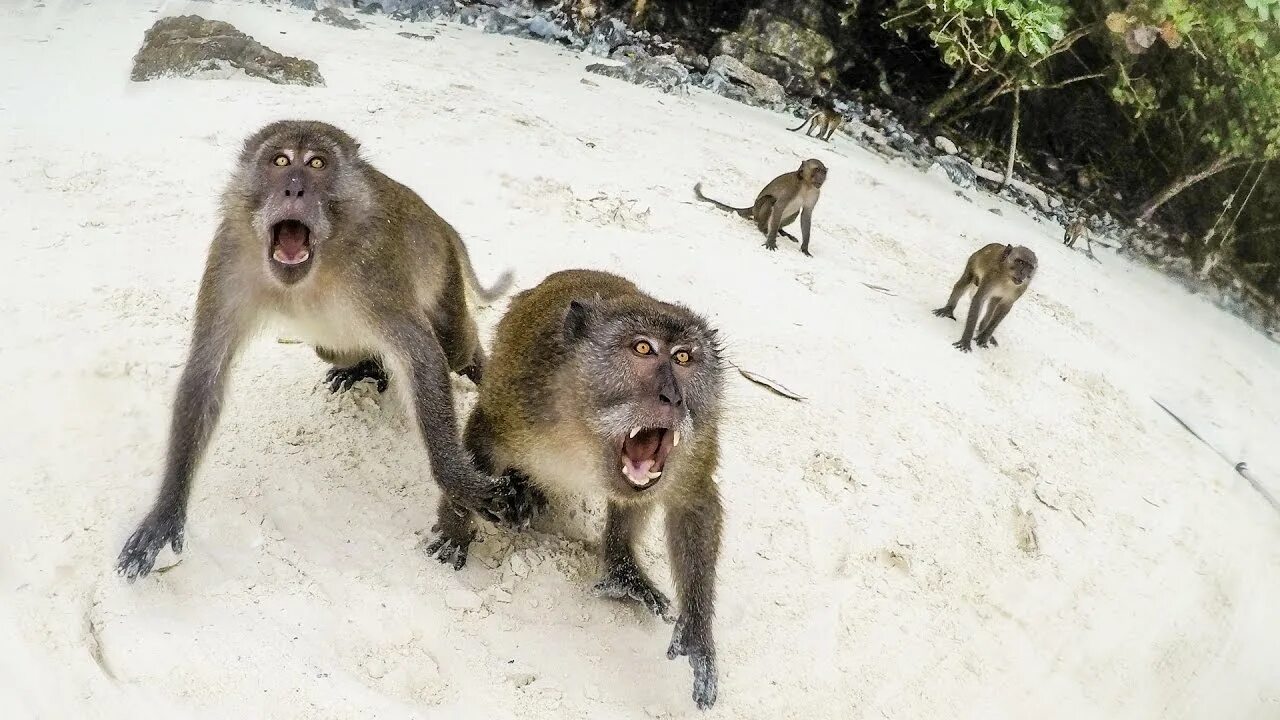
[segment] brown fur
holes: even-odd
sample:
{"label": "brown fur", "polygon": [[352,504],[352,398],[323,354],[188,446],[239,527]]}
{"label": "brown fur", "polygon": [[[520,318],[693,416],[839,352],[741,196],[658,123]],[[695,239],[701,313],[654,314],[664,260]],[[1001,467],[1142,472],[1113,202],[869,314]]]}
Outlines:
{"label": "brown fur", "polygon": [[991,243],[971,255],[960,278],[956,283],[946,305],[933,311],[936,316],[955,319],[954,311],[958,303],[969,290],[975,290],[961,339],[952,345],[964,352],[970,352],[979,317],[985,306],[986,313],[976,337],[978,345],[983,348],[998,345],[994,333],[1013,305],[1027,290],[1038,267],[1038,261],[1034,253],[1026,247]]}
{"label": "brown fur", "polygon": [[806,159],[797,170],[776,177],[759,192],[752,206],[742,208],[734,207],[703,195],[700,182],[693,188],[697,199],[710,203],[723,210],[736,213],[741,217],[754,220],[760,232],[766,235],[764,247],[770,250],[776,250],[776,236],[781,234],[796,242],[796,238],[782,229],[800,217],[802,234],[801,251],[807,256],[811,256],[809,249],[810,231],[813,211],[827,176],[827,168],[819,159]]}
{"label": "brown fur", "polygon": [[845,120],[844,116],[836,110],[833,104],[829,100],[822,98],[815,103],[817,109],[807,117],[805,121],[795,128],[788,128],[789,131],[796,132],[809,125],[806,136],[819,138],[828,143],[831,137],[843,124]]}
{"label": "brown fur", "polygon": [[[517,522],[505,502],[502,485],[476,472],[460,444],[447,372],[453,370],[478,380],[485,360],[465,295],[467,286],[486,299],[496,292],[476,287],[464,246],[456,232],[411,190],[376,170],[359,156],[359,144],[338,128],[318,122],[282,121],[264,127],[247,140],[222,200],[222,218],[210,248],[197,300],[191,346],[175,400],[164,479],[153,508],[120,552],[118,570],[131,580],[150,572],[157,552],[168,544],[181,553],[190,483],[219,416],[229,368],[245,341],[268,319],[279,319],[315,346],[321,356],[339,364],[328,377],[336,389],[368,374],[385,387],[384,363],[391,368],[430,457],[433,475],[448,497],[491,518]],[[305,228],[305,252],[282,260],[286,225]],[[311,168],[317,157],[325,164]]]}
{"label": "brown fur", "polygon": [[[694,670],[694,699],[700,707],[710,707],[716,696],[715,654],[711,631],[715,570],[722,524],[720,499],[713,476],[718,463],[718,429],[722,386],[719,345],[704,320],[685,308],[655,300],[621,277],[598,271],[572,270],[554,273],[534,288],[517,294],[498,326],[486,378],[466,427],[465,441],[482,471],[512,476],[527,485],[537,504],[567,496],[603,497],[608,509],[602,544],[603,573],[594,590],[602,596],[635,601],[655,613],[666,617],[669,601],[650,581],[634,559],[634,543],[654,508],[665,509],[667,541],[680,610],[668,657],[687,655]],[[627,463],[628,427],[664,429],[657,444],[672,441],[657,478],[641,489],[618,468]],[[463,563],[472,534],[468,512],[444,501],[439,536],[430,548],[444,562]],[[644,357],[632,350],[638,338],[650,343],[654,353]],[[683,348],[691,353],[692,361],[682,366],[675,359]]]}

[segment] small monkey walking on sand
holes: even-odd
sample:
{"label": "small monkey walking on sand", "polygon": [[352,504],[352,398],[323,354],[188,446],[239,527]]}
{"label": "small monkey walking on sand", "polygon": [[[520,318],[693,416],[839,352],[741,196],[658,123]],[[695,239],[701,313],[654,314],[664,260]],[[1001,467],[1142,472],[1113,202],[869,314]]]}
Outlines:
{"label": "small monkey walking on sand", "polygon": [[794,132],[798,131],[809,125],[806,136],[819,138],[828,143],[832,135],[845,121],[844,116],[836,110],[832,102],[826,98],[819,98],[814,102],[817,109],[799,126],[787,130]]}
{"label": "small monkey walking on sand", "polygon": [[805,159],[797,170],[776,177],[762,189],[751,207],[737,208],[705,196],[702,192],[701,183],[694,185],[696,199],[713,204],[723,210],[736,213],[742,217],[754,220],[760,232],[766,235],[765,249],[776,250],[776,240],[778,233],[796,242],[796,238],[783,229],[799,216],[801,227],[801,253],[811,257],[809,250],[810,233],[813,211],[827,176],[827,168],[819,159]]}
{"label": "small monkey walking on sand", "polygon": [[492,291],[479,287],[460,236],[413,191],[383,174],[359,156],[359,144],[340,129],[320,122],[280,121],[263,128],[247,139],[222,199],[221,221],[210,246],[196,304],[192,340],[174,402],[163,481],[152,508],[120,552],[117,571],[131,581],[151,572],[157,553],[167,545],[181,553],[192,480],[219,417],[230,368],[239,350],[265,320],[279,318],[314,345],[318,355],[336,365],[326,380],[335,389],[369,376],[385,387],[388,366],[406,401],[410,417],[429,455],[432,473],[447,498],[490,519],[518,525],[524,523],[508,483],[478,473],[460,443],[448,374],[451,370],[479,382],[485,358],[464,292],[469,289],[488,302],[500,295],[511,282],[508,273]]}
{"label": "small monkey walking on sand", "polygon": [[1025,247],[993,243],[985,246],[971,255],[960,278],[956,283],[946,305],[933,311],[936,316],[955,319],[954,311],[958,303],[969,290],[976,289],[972,299],[961,339],[952,345],[965,353],[971,352],[971,344],[980,314],[986,305],[986,313],[976,337],[978,345],[984,348],[998,345],[994,333],[1013,305],[1026,291],[1039,263],[1034,252]]}
{"label": "small monkey walking on sand", "polygon": [[[721,502],[713,476],[718,464],[718,436],[723,376],[718,338],[704,319],[682,306],[659,302],[622,277],[599,271],[571,270],[554,273],[534,288],[517,294],[498,325],[486,376],[465,430],[465,442],[482,471],[524,483],[530,507],[571,496],[602,497],[608,504],[601,549],[602,573],[593,591],[603,597],[636,602],[659,617],[668,618],[670,602],[648,577],[635,558],[635,544],[654,508],[664,508],[666,539],[679,609],[667,657],[687,656],[694,672],[693,698],[700,709],[710,707],[717,697],[717,673],[712,628],[716,565],[721,538]],[[473,536],[471,512],[443,497],[437,536],[427,549],[443,562],[462,567]]]}

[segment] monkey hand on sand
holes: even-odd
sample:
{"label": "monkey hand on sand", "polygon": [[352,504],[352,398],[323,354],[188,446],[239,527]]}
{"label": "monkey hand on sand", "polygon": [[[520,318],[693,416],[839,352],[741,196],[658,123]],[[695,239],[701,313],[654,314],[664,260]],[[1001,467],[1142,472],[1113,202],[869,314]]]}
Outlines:
{"label": "monkey hand on sand", "polygon": [[596,582],[592,589],[595,594],[601,597],[619,600],[635,600],[655,615],[668,622],[674,620],[669,616],[670,600],[662,594],[630,559],[615,564],[606,570],[602,577]]}
{"label": "monkey hand on sand", "polygon": [[935,316],[956,320],[954,313],[954,309],[945,307],[939,308],[932,311]]}
{"label": "monkey hand on sand", "polygon": [[965,353],[969,353],[972,350],[970,342],[961,340],[953,343],[953,347],[954,347]]}
{"label": "monkey hand on sand", "polygon": [[998,343],[995,337],[991,336],[992,337],[985,338],[981,337],[977,338],[977,344],[982,348],[986,348],[989,346],[998,347]]}
{"label": "monkey hand on sand", "polygon": [[546,509],[547,501],[545,495],[522,474],[512,471],[492,480],[488,488],[480,492],[473,503],[459,497],[459,503],[472,509],[485,519],[496,524],[505,525],[517,530],[527,529],[534,518]]}
{"label": "monkey hand on sand", "polygon": [[767,242],[762,246],[771,251],[776,251],[777,247],[776,243],[771,243]]}
{"label": "monkey hand on sand", "polygon": [[185,516],[180,510],[154,509],[143,521],[126,542],[118,558],[116,571],[130,582],[147,575],[151,572],[157,555],[166,545],[170,545],[175,553],[181,553],[183,549],[185,530]]}
{"label": "monkey hand on sand", "polygon": [[707,709],[716,702],[718,683],[714,648],[711,641],[709,628],[700,627],[689,621],[688,615],[682,613],[674,629],[671,643],[667,653],[669,659],[687,655],[694,674],[692,696],[699,709]]}

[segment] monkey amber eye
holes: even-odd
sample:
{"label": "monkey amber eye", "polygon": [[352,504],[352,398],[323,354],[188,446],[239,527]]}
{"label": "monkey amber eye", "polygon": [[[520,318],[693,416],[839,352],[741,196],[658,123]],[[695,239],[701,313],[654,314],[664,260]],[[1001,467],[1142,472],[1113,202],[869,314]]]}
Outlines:
{"label": "monkey amber eye", "polygon": [[649,342],[643,340],[636,342],[633,346],[633,350],[639,355],[645,356],[653,353],[653,348]]}
{"label": "monkey amber eye", "polygon": [[314,169],[320,169],[324,167],[326,163],[323,158],[318,157],[314,157],[307,162],[308,166]]}
{"label": "monkey amber eye", "polygon": [[691,360],[691,356],[689,352],[683,350],[676,353],[674,356],[676,362],[681,365],[687,365]]}
{"label": "monkey amber eye", "polygon": [[283,167],[290,164],[288,157],[282,154],[276,156],[273,161],[274,165]]}

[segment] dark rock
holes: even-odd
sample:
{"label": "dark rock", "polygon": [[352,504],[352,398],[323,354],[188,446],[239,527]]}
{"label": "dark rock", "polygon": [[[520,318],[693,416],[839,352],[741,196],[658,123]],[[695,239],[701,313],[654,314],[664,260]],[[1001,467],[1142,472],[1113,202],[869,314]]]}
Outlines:
{"label": "dark rock", "polygon": [[317,10],[317,5],[316,0],[289,0],[289,4],[295,7],[305,10]]}
{"label": "dark rock", "polygon": [[692,68],[700,73],[704,73],[709,69],[710,63],[706,56],[685,45],[675,43],[672,47],[672,51],[678,61],[687,66]]}
{"label": "dark rock", "polygon": [[827,66],[835,56],[835,47],[831,39],[812,28],[821,27],[802,20],[794,20],[769,8],[756,8],[749,11],[741,26],[735,31],[720,38],[715,47],[716,54],[738,57],[747,67],[776,79],[791,92],[799,94],[812,94],[818,89],[815,80],[818,72]]}
{"label": "dark rock", "polygon": [[639,85],[658,88],[667,93],[689,84],[689,71],[672,56],[651,56],[638,46],[623,46],[614,51],[613,59],[625,61],[622,66],[595,64],[589,65],[586,70],[593,73],[626,81]]}
{"label": "dark rock", "polygon": [[718,94],[749,104],[775,109],[785,108],[786,98],[784,90],[776,80],[750,69],[737,59],[726,55],[721,55],[712,59],[701,85]]}
{"label": "dark rock", "polygon": [[630,37],[630,33],[626,25],[616,18],[606,18],[596,23],[592,28],[588,41],[587,49],[590,54],[607,57],[616,48],[627,43]]}
{"label": "dark rock", "polygon": [[451,16],[457,13],[457,5],[455,0],[378,0],[378,2],[362,3],[358,4],[359,12],[365,14],[384,13],[396,20],[419,22],[445,16]]}
{"label": "dark rock", "polygon": [[966,161],[958,157],[947,155],[938,158],[930,167],[928,173],[946,178],[954,184],[967,190],[976,186],[977,175],[972,166]]}
{"label": "dark rock", "polygon": [[426,41],[431,41],[435,40],[435,36],[430,36],[407,32],[398,32],[397,35],[409,39],[420,39]]}
{"label": "dark rock", "polygon": [[315,14],[312,18],[313,22],[320,22],[334,26],[347,29],[360,29],[364,27],[362,23],[353,18],[349,18],[336,8],[332,7],[328,7],[321,10],[317,10]]}
{"label": "dark rock", "polygon": [[484,20],[484,24],[482,30],[487,33],[492,33],[512,35],[523,33],[524,29],[519,20],[500,11],[489,12],[489,14]]}
{"label": "dark rock", "polygon": [[131,80],[143,81],[166,76],[188,76],[204,71],[218,70],[230,67],[240,69],[250,76],[264,78],[276,84],[323,85],[324,81],[315,62],[282,55],[264,46],[226,22],[209,20],[193,15],[160,19],[145,33],[142,46],[134,57]]}

